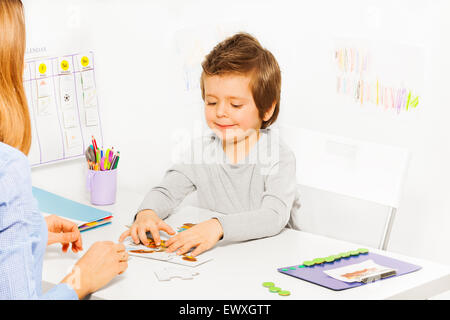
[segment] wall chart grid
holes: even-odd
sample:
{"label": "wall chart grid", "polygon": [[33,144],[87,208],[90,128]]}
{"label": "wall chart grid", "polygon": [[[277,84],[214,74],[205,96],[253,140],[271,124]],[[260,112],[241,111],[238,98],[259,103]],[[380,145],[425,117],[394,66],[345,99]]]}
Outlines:
{"label": "wall chart grid", "polygon": [[100,119],[98,98],[96,88],[93,52],[88,52],[26,60],[23,81],[29,107],[32,130],[32,143],[28,157],[32,167],[85,156],[84,151],[90,143],[92,135],[103,145],[103,138]]}

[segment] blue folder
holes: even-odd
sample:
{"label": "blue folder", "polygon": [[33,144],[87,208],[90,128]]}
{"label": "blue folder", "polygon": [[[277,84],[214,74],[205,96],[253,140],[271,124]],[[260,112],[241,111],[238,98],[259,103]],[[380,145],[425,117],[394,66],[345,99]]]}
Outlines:
{"label": "blue folder", "polygon": [[36,187],[32,187],[32,191],[34,196],[38,202],[39,211],[54,214],[71,219],[88,222],[95,221],[112,215],[112,213],[73,201]]}

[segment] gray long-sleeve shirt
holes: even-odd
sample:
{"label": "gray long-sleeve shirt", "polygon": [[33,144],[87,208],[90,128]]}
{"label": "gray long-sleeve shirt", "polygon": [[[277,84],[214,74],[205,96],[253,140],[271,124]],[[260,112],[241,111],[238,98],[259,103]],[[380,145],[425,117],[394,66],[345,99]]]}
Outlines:
{"label": "gray long-sleeve shirt", "polygon": [[296,162],[294,153],[280,140],[277,129],[266,129],[261,131],[259,140],[252,148],[246,158],[236,164],[230,163],[222,148],[222,141],[212,132],[192,142],[182,160],[178,160],[166,173],[161,183],[150,190],[139,207],[138,212],[145,209],[152,209],[161,219],[165,219],[180,203],[190,192],[197,191],[198,206],[216,212],[223,213],[216,217],[223,227],[223,241],[242,241],[276,235],[285,227],[288,222],[294,202],[298,200],[296,184]]}

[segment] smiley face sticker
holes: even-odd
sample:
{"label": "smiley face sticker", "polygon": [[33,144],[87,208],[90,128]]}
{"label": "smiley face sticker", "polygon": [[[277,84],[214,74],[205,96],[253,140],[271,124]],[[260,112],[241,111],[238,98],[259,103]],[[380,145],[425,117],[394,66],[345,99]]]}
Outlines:
{"label": "smiley face sticker", "polygon": [[63,71],[67,71],[69,68],[69,64],[67,60],[62,60],[60,64],[60,66]]}
{"label": "smiley face sticker", "polygon": [[39,73],[43,75],[44,74],[46,73],[47,68],[45,63],[41,63],[38,68]]}
{"label": "smiley face sticker", "polygon": [[89,66],[89,58],[87,56],[83,56],[80,61],[82,66],[85,67]]}

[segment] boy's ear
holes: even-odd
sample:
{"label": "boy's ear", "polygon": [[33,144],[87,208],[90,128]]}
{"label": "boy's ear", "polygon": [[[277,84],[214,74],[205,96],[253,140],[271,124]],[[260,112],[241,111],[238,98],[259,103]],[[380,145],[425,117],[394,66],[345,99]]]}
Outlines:
{"label": "boy's ear", "polygon": [[274,101],[272,105],[269,110],[267,110],[263,118],[263,121],[268,121],[272,116],[274,112],[277,101]]}

